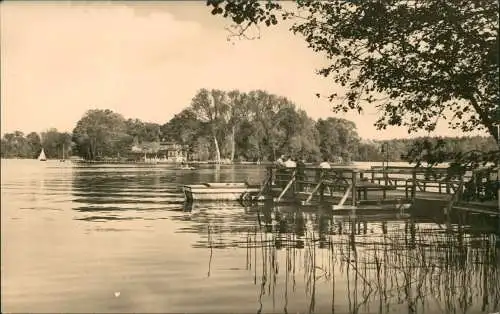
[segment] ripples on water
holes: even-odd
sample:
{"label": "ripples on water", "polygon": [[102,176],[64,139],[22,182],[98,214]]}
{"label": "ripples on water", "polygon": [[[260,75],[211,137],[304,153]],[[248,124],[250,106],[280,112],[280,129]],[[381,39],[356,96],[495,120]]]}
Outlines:
{"label": "ripples on water", "polygon": [[263,178],[265,170],[253,167],[223,167],[218,170],[209,168],[192,171],[179,171],[164,166],[76,167],[68,163],[13,160],[2,160],[1,222],[2,312],[247,312],[423,313],[487,313],[498,311],[500,302],[499,249],[495,247],[495,235],[486,231],[484,226],[462,226],[418,218],[400,219],[388,216],[362,217],[355,221],[333,215],[328,209],[260,206],[245,207],[237,203],[200,203],[185,207],[178,185],[188,183],[211,181],[239,181],[247,179],[257,182]]}

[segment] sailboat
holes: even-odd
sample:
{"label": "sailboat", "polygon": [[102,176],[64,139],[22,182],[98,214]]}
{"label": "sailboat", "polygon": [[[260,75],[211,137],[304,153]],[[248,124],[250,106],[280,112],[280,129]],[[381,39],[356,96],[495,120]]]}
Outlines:
{"label": "sailboat", "polygon": [[44,149],[42,148],[41,152],[38,158],[39,161],[46,161],[46,156],[44,152]]}

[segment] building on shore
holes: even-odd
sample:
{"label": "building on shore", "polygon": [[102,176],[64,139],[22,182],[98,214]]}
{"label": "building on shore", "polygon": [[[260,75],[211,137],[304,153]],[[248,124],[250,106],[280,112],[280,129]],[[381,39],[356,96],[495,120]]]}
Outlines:
{"label": "building on shore", "polygon": [[145,142],[132,146],[131,151],[132,154],[136,160],[142,160],[146,162],[185,162],[187,159],[187,149],[181,145],[173,142]]}
{"label": "building on shore", "polygon": [[161,156],[168,161],[180,162],[184,162],[187,161],[187,148],[182,145],[172,142],[161,142],[160,145],[159,151],[159,155]]}

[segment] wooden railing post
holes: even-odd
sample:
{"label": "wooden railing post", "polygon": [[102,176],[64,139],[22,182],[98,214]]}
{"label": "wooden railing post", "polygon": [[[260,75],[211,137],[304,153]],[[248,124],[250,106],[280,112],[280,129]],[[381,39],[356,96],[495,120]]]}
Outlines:
{"label": "wooden railing post", "polygon": [[388,172],[387,168],[384,168],[383,170],[383,174],[385,185],[386,186],[387,186],[389,182],[388,181],[388,175],[387,170]]}
{"label": "wooden railing post", "polygon": [[272,186],[274,185],[273,168],[271,165],[269,168],[268,166],[268,180],[266,190],[265,189],[266,196],[270,195],[272,192]]}
{"label": "wooden railing post", "polygon": [[475,171],[473,171],[472,176],[473,188],[474,200],[477,200],[477,192],[478,188],[477,185],[477,176]]}
{"label": "wooden railing post", "polygon": [[413,169],[412,174],[412,186],[411,199],[413,200],[415,198],[416,194],[416,190],[417,178],[416,169]]}
{"label": "wooden railing post", "polygon": [[357,170],[353,169],[351,173],[352,195],[352,205],[355,206],[356,206],[357,200],[356,201],[357,195]]}
{"label": "wooden railing post", "polygon": [[[389,170],[387,166],[384,171],[385,183],[386,188],[387,186],[391,185],[391,183],[389,175]],[[384,201],[387,197],[387,190],[388,189],[384,188],[383,193],[382,192]]]}
{"label": "wooden railing post", "polygon": [[[446,174],[444,178],[446,183],[446,194],[450,194],[451,192],[451,180],[454,180],[453,176]],[[462,176],[461,175],[459,181],[463,180],[462,179]],[[446,172],[448,172],[449,170]]]}

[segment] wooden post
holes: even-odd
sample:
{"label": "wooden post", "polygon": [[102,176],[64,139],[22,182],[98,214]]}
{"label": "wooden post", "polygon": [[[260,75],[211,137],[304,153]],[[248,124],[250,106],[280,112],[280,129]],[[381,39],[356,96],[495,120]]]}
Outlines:
{"label": "wooden post", "polygon": [[472,176],[474,191],[474,200],[476,200],[478,187],[477,186],[477,178],[476,171],[473,170],[473,174],[472,172],[473,178]]}
{"label": "wooden post", "polygon": [[417,178],[416,169],[413,169],[412,174],[412,186],[411,199],[414,200],[416,195],[416,190]]}
{"label": "wooden post", "polygon": [[[500,213],[500,162],[498,165],[496,183],[497,181],[497,193],[498,209],[499,215]],[[500,214],[497,219],[498,223],[498,234],[500,234]],[[500,127],[498,124],[497,127],[500,135]],[[500,240],[497,236],[497,245],[500,241]],[[500,137],[498,139],[499,145],[500,143]]]}
{"label": "wooden post", "polygon": [[408,179],[406,179],[405,184],[405,196],[406,200],[410,199],[408,197]]}
{"label": "wooden post", "polygon": [[270,196],[272,193],[272,188],[274,184],[273,171],[273,167],[271,166],[272,167],[268,167],[268,179],[267,186],[265,192],[266,196]]}
{"label": "wooden post", "polygon": [[[497,193],[498,209],[499,215],[500,213],[500,163],[498,164],[497,175],[497,181],[496,179],[497,185]],[[500,234],[500,214],[498,217],[497,215],[498,227],[498,234]],[[500,135],[500,126],[498,124],[497,127],[498,132],[499,130],[499,135]],[[497,236],[497,244],[499,244],[500,240]],[[498,138],[498,141],[500,145],[500,136]]]}
{"label": "wooden post", "polygon": [[356,206],[357,190],[357,170],[353,169],[351,174],[352,178],[351,177],[352,183],[352,205],[355,206]]}
{"label": "wooden post", "polygon": [[[360,182],[364,183],[362,182],[364,182],[364,172],[362,171],[361,170],[359,174]],[[361,194],[361,190],[360,190],[358,195],[358,199],[361,199],[362,198]],[[363,189],[363,190],[365,193],[366,195],[366,189]],[[366,199],[366,197],[365,195],[362,196],[365,196],[364,198]]]}
{"label": "wooden post", "polygon": [[385,184],[386,187],[388,184],[388,176],[387,169],[385,169],[384,168],[383,173]]}
{"label": "wooden post", "polygon": [[384,168],[383,170],[384,186],[385,187],[382,192],[383,196],[382,194],[384,200],[385,200],[387,196],[386,194],[386,190],[387,192],[386,188],[389,183],[388,178],[388,172],[387,174],[388,169]]}

